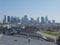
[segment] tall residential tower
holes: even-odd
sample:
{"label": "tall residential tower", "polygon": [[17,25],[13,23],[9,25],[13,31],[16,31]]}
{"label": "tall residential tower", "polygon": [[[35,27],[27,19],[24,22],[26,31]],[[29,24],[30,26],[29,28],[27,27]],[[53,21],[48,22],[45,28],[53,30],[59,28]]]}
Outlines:
{"label": "tall residential tower", "polygon": [[3,23],[6,23],[6,15],[4,15]]}

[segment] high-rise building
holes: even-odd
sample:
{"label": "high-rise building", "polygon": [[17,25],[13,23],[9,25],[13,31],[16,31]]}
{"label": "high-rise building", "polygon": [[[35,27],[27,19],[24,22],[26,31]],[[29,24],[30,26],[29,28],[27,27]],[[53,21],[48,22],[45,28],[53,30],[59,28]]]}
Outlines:
{"label": "high-rise building", "polygon": [[55,20],[52,20],[53,25],[55,22]]}
{"label": "high-rise building", "polygon": [[16,17],[11,16],[11,18],[10,22],[13,23],[18,24],[20,21],[19,17],[14,16]]}
{"label": "high-rise building", "polygon": [[20,21],[19,17],[15,17],[15,23],[17,23],[17,25]]}
{"label": "high-rise building", "polygon": [[48,20],[48,23],[51,24],[51,22],[52,21]]}
{"label": "high-rise building", "polygon": [[20,20],[18,16],[17,18],[17,22],[20,23]]}
{"label": "high-rise building", "polygon": [[17,21],[16,17],[13,17],[13,23],[17,23]]}
{"label": "high-rise building", "polygon": [[36,23],[37,22],[38,25],[39,23],[39,18],[38,16]]}
{"label": "high-rise building", "polygon": [[45,23],[48,23],[48,17],[46,15],[45,19]]}
{"label": "high-rise building", "polygon": [[13,23],[13,16],[11,16],[11,23]]}
{"label": "high-rise building", "polygon": [[26,14],[22,19],[21,23],[22,22],[24,24],[28,24],[29,22],[29,21]]}
{"label": "high-rise building", "polygon": [[32,26],[34,24],[34,20],[35,19],[31,18],[30,23]]}
{"label": "high-rise building", "polygon": [[10,16],[7,16],[7,22],[10,23],[11,21],[11,20]]}
{"label": "high-rise building", "polygon": [[4,15],[3,23],[6,23],[6,15]]}
{"label": "high-rise building", "polygon": [[41,17],[41,23],[46,23],[44,21],[44,17]]}

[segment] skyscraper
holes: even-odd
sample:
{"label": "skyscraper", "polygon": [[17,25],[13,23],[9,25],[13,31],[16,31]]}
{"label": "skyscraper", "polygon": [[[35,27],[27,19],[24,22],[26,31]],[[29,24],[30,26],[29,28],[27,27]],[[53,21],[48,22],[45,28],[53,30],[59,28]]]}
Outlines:
{"label": "skyscraper", "polygon": [[13,16],[11,16],[11,23],[13,23]]}
{"label": "skyscraper", "polygon": [[16,24],[20,23],[20,21],[19,17],[14,16],[16,17],[11,16],[10,23],[15,23]]}
{"label": "skyscraper", "polygon": [[20,20],[18,16],[17,18],[17,22],[20,23]]}
{"label": "skyscraper", "polygon": [[53,25],[55,22],[55,20],[52,20]]}
{"label": "skyscraper", "polygon": [[38,16],[36,23],[39,24],[39,18]]}
{"label": "skyscraper", "polygon": [[48,23],[48,17],[46,15],[45,19],[45,23]]}
{"label": "skyscraper", "polygon": [[22,23],[24,24],[28,24],[29,22],[27,15],[25,15],[22,19]]}
{"label": "skyscraper", "polygon": [[6,23],[6,15],[4,15],[3,23]]}
{"label": "skyscraper", "polygon": [[51,22],[52,21],[48,20],[48,23],[51,24]]}
{"label": "skyscraper", "polygon": [[7,23],[10,23],[11,19],[10,16],[7,16]]}
{"label": "skyscraper", "polygon": [[14,16],[16,17],[13,19],[15,19],[15,23],[18,24],[20,21],[19,17]]}
{"label": "skyscraper", "polygon": [[34,20],[35,19],[31,18],[30,23],[32,26],[34,24]]}
{"label": "skyscraper", "polygon": [[44,21],[44,17],[41,17],[41,23],[46,23]]}

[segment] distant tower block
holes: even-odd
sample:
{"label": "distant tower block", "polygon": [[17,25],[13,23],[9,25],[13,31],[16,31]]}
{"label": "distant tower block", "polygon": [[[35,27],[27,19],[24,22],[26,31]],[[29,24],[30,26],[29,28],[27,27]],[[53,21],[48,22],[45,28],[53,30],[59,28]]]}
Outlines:
{"label": "distant tower block", "polygon": [[44,21],[44,17],[41,17],[41,23],[46,23]]}
{"label": "distant tower block", "polygon": [[48,23],[48,17],[46,15],[45,19],[45,23]]}
{"label": "distant tower block", "polygon": [[6,23],[6,15],[4,15],[3,23]]}
{"label": "distant tower block", "polygon": [[53,25],[55,22],[55,20],[52,20]]}

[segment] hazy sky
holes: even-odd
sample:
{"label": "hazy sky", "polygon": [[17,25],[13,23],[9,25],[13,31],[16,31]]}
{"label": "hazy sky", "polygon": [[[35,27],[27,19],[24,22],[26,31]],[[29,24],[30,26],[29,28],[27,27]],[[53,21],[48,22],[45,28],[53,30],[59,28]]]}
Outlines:
{"label": "hazy sky", "polygon": [[16,16],[21,18],[22,17],[25,15],[28,15],[28,18],[34,17],[32,18],[36,19],[38,17],[45,16],[43,17],[48,16],[49,20],[55,19],[57,21],[55,22],[60,22],[60,0],[0,0],[0,22],[3,18],[4,14],[12,16]]}

